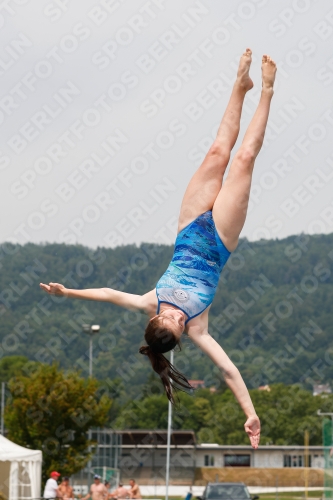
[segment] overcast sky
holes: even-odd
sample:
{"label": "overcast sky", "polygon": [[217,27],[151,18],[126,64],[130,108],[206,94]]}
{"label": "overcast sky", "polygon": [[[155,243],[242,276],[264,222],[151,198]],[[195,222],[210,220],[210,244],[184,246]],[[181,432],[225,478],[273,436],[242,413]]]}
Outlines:
{"label": "overcast sky", "polygon": [[242,235],[250,239],[279,238],[298,233],[328,233],[333,231],[333,160],[332,143],[333,121],[333,10],[331,0],[219,0],[103,0],[54,0],[50,3],[19,0],[9,0],[1,4],[0,19],[1,34],[0,67],[1,82],[0,109],[1,143],[0,148],[1,200],[1,241],[79,243],[93,247],[153,241],[172,242],[175,235],[175,224],[185,188],[211,143],[229,97],[238,59],[247,46],[254,51],[251,75],[256,85],[246,98],[238,146],[258,101],[261,83],[260,64],[262,53],[270,54],[278,65],[278,73],[265,144],[255,165],[250,209]]}

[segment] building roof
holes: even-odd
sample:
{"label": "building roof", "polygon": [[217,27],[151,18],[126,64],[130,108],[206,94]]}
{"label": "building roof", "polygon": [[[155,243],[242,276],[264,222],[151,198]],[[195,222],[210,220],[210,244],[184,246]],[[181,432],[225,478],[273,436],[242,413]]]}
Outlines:
{"label": "building roof", "polygon": [[[167,430],[141,430],[129,429],[116,432],[122,436],[122,445],[147,446],[147,445],[154,446],[167,445]],[[194,431],[190,430],[173,430],[171,434],[171,445],[180,446],[188,445],[195,446],[196,440]]]}
{"label": "building roof", "polygon": [[[196,447],[197,450],[207,450],[214,451],[219,450],[228,452],[247,451],[259,452],[268,451],[281,451],[290,452],[295,451],[304,452],[305,447],[300,445],[260,445],[258,449],[254,450],[251,445],[217,445],[214,443],[210,444],[197,444]],[[323,445],[319,445],[317,446],[312,446],[306,447],[311,451],[323,451]]]}
{"label": "building roof", "polygon": [[268,385],[262,385],[264,386],[260,386],[259,385],[258,390],[263,391],[265,391],[270,392],[271,390],[270,386]]}
{"label": "building roof", "polygon": [[[194,431],[190,430],[173,430],[171,434],[171,448],[182,447],[205,451],[220,451],[226,453],[252,452],[257,453],[271,451],[277,451],[289,453],[294,452],[304,453],[304,446],[298,445],[261,445],[256,451],[249,445],[221,445],[214,443],[207,443],[197,444]],[[133,447],[140,448],[165,448],[167,445],[167,430],[145,430],[128,429],[120,431],[116,431],[117,434],[121,435],[123,448],[129,448]],[[310,452],[323,451],[323,446],[319,445],[317,446],[308,446]]]}
{"label": "building roof", "polygon": [[327,393],[330,394],[332,393],[332,388],[331,390],[330,384],[314,384],[313,387],[313,394],[314,396]]}

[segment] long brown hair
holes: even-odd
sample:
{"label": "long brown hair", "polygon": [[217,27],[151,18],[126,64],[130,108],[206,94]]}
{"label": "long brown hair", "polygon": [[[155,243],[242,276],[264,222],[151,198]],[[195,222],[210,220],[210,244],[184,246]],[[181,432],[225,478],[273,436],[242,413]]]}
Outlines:
{"label": "long brown hair", "polygon": [[193,389],[186,377],[177,370],[163,354],[171,350],[177,346],[181,349],[181,344],[172,331],[161,325],[161,318],[157,317],[152,319],[148,324],[145,331],[145,339],[148,345],[140,347],[139,352],[149,358],[153,369],[160,377],[165,389],[168,398],[174,405],[175,401],[173,391],[176,389]]}

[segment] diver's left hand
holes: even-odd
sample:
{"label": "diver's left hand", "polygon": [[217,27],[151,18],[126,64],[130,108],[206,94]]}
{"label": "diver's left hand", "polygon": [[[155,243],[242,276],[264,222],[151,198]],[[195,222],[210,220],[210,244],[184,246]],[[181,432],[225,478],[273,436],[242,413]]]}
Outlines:
{"label": "diver's left hand", "polygon": [[258,448],[259,443],[260,439],[260,421],[258,416],[256,415],[251,415],[247,420],[244,425],[245,431],[248,435],[251,443],[251,445],[254,449]]}

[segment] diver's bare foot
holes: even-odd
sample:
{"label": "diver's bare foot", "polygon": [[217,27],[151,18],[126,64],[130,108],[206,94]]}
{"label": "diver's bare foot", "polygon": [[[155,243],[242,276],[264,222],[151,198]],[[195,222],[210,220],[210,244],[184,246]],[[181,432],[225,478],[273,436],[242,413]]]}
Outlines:
{"label": "diver's bare foot", "polygon": [[262,86],[263,90],[271,92],[273,95],[273,87],[275,79],[276,71],[276,63],[267,55],[263,55],[262,60]]}
{"label": "diver's bare foot", "polygon": [[252,52],[248,47],[241,57],[237,74],[237,82],[241,87],[246,92],[252,88],[253,86],[253,82],[249,75],[249,71],[252,60]]}

